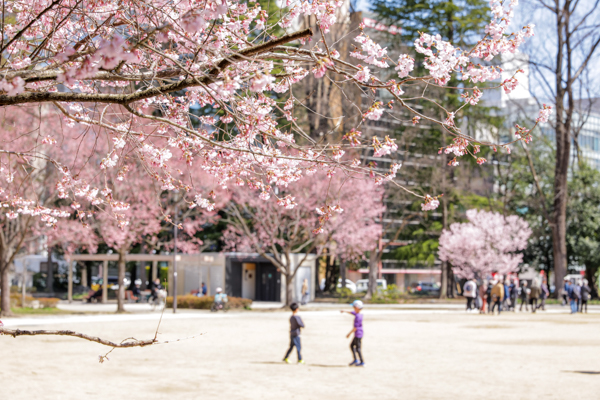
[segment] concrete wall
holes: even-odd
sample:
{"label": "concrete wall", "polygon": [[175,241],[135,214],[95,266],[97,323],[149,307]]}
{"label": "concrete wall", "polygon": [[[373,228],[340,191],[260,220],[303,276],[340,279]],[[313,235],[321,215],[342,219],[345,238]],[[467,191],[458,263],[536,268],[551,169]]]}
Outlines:
{"label": "concrete wall", "polygon": [[[192,291],[200,288],[202,281],[207,285],[207,293],[214,296],[217,287],[225,288],[225,256],[221,253],[201,253],[199,254],[183,254],[178,262],[178,295],[188,294]],[[169,276],[169,293],[172,294],[172,283],[173,271],[170,267]]]}
{"label": "concrete wall", "polygon": [[[208,295],[214,295],[217,287],[225,288],[225,274],[226,258],[234,257],[242,262],[242,297],[254,299],[256,295],[256,266],[255,262],[265,261],[256,254],[228,253],[201,253],[199,254],[182,254],[178,262],[178,295],[190,294],[193,290],[198,290],[203,281],[208,286]],[[314,300],[315,294],[314,276],[316,272],[315,265],[316,257],[310,253],[304,260],[294,279],[294,301],[300,301],[302,284],[305,278],[309,281],[310,300]],[[291,256],[292,268],[297,268],[305,254],[295,254]],[[285,303],[285,277],[282,273],[281,280],[281,300]],[[169,294],[173,293],[173,268],[169,269]]]}

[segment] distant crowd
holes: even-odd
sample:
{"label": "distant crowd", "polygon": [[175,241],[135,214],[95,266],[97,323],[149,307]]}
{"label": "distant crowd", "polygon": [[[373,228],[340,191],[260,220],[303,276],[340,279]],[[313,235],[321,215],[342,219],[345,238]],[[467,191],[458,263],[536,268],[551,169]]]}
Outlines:
{"label": "distant crowd", "polygon": [[[467,280],[463,286],[463,296],[467,299],[466,312],[492,313],[506,311],[516,312],[518,307],[521,313],[524,307],[527,313],[530,308],[533,313],[539,310],[545,311],[546,300],[550,295],[547,279],[543,278],[532,279],[530,287],[527,281],[514,278],[501,279],[501,278],[478,282],[472,279]],[[560,292],[563,301],[563,305],[570,304],[571,313],[587,312],[587,305],[590,298],[591,290],[586,279],[579,283],[565,279],[563,287]]]}

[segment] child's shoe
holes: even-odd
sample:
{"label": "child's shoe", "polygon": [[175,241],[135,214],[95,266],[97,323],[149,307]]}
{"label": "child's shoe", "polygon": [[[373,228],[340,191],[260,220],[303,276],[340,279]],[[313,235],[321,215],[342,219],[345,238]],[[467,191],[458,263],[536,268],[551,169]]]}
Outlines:
{"label": "child's shoe", "polygon": [[284,358],[283,362],[284,360],[284,362],[289,364],[290,362],[291,361],[287,358]]}
{"label": "child's shoe", "polygon": [[359,367],[364,367],[365,365],[365,363],[363,362],[359,362],[361,363],[357,363],[356,366]]}
{"label": "child's shoe", "polygon": [[359,361],[355,360],[348,365],[350,366],[354,366],[358,364],[358,362]]}
{"label": "child's shoe", "polygon": [[300,360],[299,359],[298,364],[305,364],[304,360]]}

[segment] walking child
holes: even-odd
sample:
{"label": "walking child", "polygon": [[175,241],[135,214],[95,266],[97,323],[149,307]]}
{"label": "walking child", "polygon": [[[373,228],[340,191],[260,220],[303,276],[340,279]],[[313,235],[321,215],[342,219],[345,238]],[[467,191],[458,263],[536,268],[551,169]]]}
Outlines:
{"label": "walking child", "polygon": [[353,354],[354,361],[349,364],[351,366],[356,366],[361,367],[365,365],[363,357],[361,348],[363,335],[363,328],[362,324],[363,320],[363,314],[360,313],[363,307],[363,302],[359,300],[355,300],[352,304],[354,311],[347,311],[341,310],[341,313],[346,313],[354,315],[354,320],[353,329],[348,333],[347,338],[349,338],[354,333],[354,337],[351,343],[350,347]]}
{"label": "walking child", "polygon": [[292,303],[290,307],[292,311],[292,315],[290,318],[290,345],[288,350],[285,356],[283,362],[290,363],[289,357],[294,347],[296,347],[298,358],[298,364],[304,364],[301,353],[301,347],[300,334],[301,328],[304,328],[305,326],[300,316],[298,315],[299,307],[297,303]]}

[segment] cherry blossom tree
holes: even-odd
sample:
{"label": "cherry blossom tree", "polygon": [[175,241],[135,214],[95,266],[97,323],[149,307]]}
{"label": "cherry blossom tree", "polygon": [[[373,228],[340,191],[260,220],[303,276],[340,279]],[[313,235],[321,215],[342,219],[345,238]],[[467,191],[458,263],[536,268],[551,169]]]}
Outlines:
{"label": "cherry blossom tree", "polygon": [[496,212],[477,211],[473,209],[466,212],[469,222],[452,224],[449,230],[444,230],[439,240],[439,259],[450,262],[453,266],[453,271],[456,276],[469,279],[476,277],[482,278],[496,272],[505,275],[516,271],[523,258],[523,254],[519,252],[525,249],[532,232],[525,220],[515,215],[505,216]]}
{"label": "cherry blossom tree", "polygon": [[[364,179],[348,184],[340,177],[336,177],[330,182],[318,174],[310,179],[304,179],[290,184],[288,190],[296,196],[289,201],[298,202],[292,206],[281,207],[277,198],[259,199],[247,188],[236,188],[233,193],[232,200],[226,207],[228,227],[224,234],[226,247],[233,250],[257,252],[282,271],[285,278],[287,305],[293,302],[293,280],[301,264],[309,254],[322,254],[325,248],[335,249],[335,253],[343,258],[354,259],[362,257],[364,252],[372,246],[381,235],[381,227],[377,219],[384,209],[382,202],[383,189],[372,182]],[[297,264],[293,266],[291,257],[295,253],[305,253]],[[329,213],[324,207],[325,200],[333,206]],[[319,224],[323,228],[313,229]],[[329,219],[326,224],[324,219]]]}
{"label": "cherry blossom tree", "polygon": [[[64,117],[65,125],[80,125],[84,130],[100,132],[113,141],[99,166],[88,164],[94,175],[124,170],[130,162],[147,165],[148,178],[160,181],[164,190],[181,190],[190,184],[179,178],[175,160],[186,160],[189,174],[202,169],[215,177],[216,185],[224,186],[241,180],[259,192],[277,196],[276,189],[300,179],[307,171],[340,169],[352,174],[369,174],[375,181],[392,180],[399,167],[393,164],[388,172],[374,171],[357,160],[341,157],[351,147],[370,147],[379,156],[397,150],[391,138],[361,138],[360,122],[339,141],[314,142],[295,121],[296,108],[303,103],[294,97],[292,87],[311,73],[319,80],[328,71],[333,78],[355,85],[359,90],[388,92],[395,100],[385,105],[379,100],[361,112],[363,119],[378,120],[388,107],[401,106],[414,115],[413,121],[438,124],[455,137],[454,144],[440,150],[455,155],[450,164],[458,165],[457,158],[465,155],[486,161],[477,155],[480,145],[507,146],[511,143],[500,144],[477,142],[463,133],[454,120],[457,110],[442,109],[442,120],[421,113],[416,103],[428,100],[426,89],[431,86],[445,87],[453,74],[461,78],[464,101],[460,108],[476,105],[484,88],[476,85],[500,78],[500,69],[491,62],[497,54],[516,51],[526,38],[533,35],[533,25],[509,34],[509,27],[516,2],[491,1],[492,15],[484,37],[470,49],[460,49],[438,37],[423,33],[414,43],[416,52],[423,54],[428,75],[412,76],[415,60],[406,54],[392,61],[386,50],[360,31],[354,40],[361,46],[342,58],[335,42],[328,43],[324,36],[335,21],[341,0],[282,1],[277,26],[258,2],[237,0],[125,0],[23,0],[4,3],[3,34],[0,48],[5,60],[0,88],[0,107],[47,104]],[[101,188],[91,187],[84,174],[76,173],[60,155],[53,156],[38,148],[24,148],[2,150],[26,158],[38,157],[52,162],[60,173],[60,197],[75,201],[79,191],[99,193]],[[95,195],[79,205],[84,210],[124,200]],[[296,20],[307,15],[317,20],[317,34],[310,29],[293,32]],[[403,85],[423,85],[423,98],[404,96]],[[212,207],[207,193],[185,192],[202,207]],[[423,209],[430,210],[439,204],[435,194],[423,196]],[[495,89],[512,91],[516,77],[498,84]],[[516,140],[529,140],[528,129],[518,129]],[[315,38],[312,48],[298,47],[294,42],[306,42]],[[389,68],[394,68],[399,77],[390,80]],[[112,185],[128,185],[126,180]]]}
{"label": "cherry blossom tree", "polygon": [[[42,159],[22,157],[18,150],[27,149],[46,148],[50,146],[44,139],[49,133],[55,130],[60,122],[58,118],[46,115],[44,109],[5,107],[0,113],[0,142],[3,149],[0,153],[0,204],[2,208],[0,215],[0,288],[2,293],[0,303],[0,315],[10,315],[10,282],[8,274],[14,258],[22,249],[24,245],[35,237],[35,233],[46,227],[54,226],[59,218],[68,217],[71,213],[52,206],[56,197],[53,193],[53,189],[46,184],[57,177],[57,170]],[[39,141],[27,133],[34,131],[39,133]],[[50,151],[58,151],[54,147]]]}

